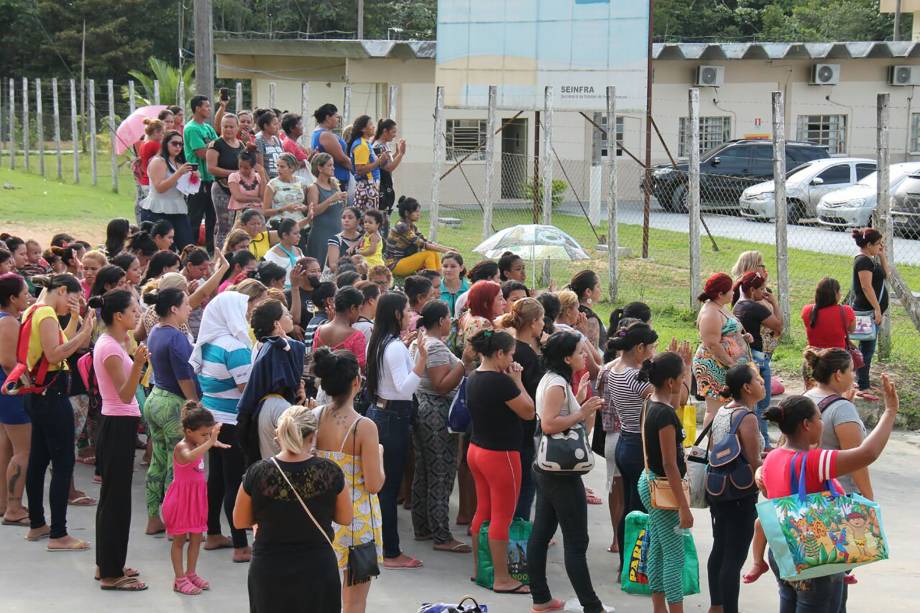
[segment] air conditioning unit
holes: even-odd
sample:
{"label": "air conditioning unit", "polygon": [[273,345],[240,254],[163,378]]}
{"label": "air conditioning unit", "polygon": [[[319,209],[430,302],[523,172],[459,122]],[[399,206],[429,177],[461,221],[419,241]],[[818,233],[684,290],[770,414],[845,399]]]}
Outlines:
{"label": "air conditioning unit", "polygon": [[724,81],[724,67],[720,66],[706,65],[698,66],[697,72],[696,85],[707,87],[719,87],[723,85]]}
{"label": "air conditioning unit", "polygon": [[813,66],[811,82],[812,85],[835,85],[839,83],[840,79],[840,64],[817,64]]}
{"label": "air conditioning unit", "polygon": [[895,86],[905,86],[920,85],[920,66],[899,65],[889,67],[889,84]]}

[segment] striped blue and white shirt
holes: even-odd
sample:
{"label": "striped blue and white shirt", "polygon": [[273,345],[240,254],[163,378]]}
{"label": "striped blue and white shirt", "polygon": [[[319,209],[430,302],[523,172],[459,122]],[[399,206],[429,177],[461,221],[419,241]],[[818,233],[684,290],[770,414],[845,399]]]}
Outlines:
{"label": "striped blue and white shirt", "polygon": [[237,386],[248,382],[251,369],[251,349],[229,334],[202,345],[202,366],[198,379],[202,394],[202,405],[213,413],[215,420],[221,423],[235,425],[237,422],[238,406],[242,393]]}

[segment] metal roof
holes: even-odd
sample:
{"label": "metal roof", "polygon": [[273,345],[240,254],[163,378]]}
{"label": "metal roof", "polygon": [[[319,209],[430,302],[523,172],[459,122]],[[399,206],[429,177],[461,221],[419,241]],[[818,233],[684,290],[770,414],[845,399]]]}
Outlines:
{"label": "metal roof", "polygon": [[832,59],[901,58],[920,58],[920,42],[900,41],[886,42],[877,42],[782,43],[776,42],[744,43],[657,43],[653,45],[653,59],[668,60],[734,60],[751,59],[770,60],[793,59],[811,60]]}
{"label": "metal roof", "polygon": [[436,41],[415,41],[307,39],[274,39],[242,38],[240,39],[215,39],[214,44],[215,52],[219,54],[246,55],[268,55],[314,57],[338,57],[354,59],[370,58],[391,59],[435,59]]}

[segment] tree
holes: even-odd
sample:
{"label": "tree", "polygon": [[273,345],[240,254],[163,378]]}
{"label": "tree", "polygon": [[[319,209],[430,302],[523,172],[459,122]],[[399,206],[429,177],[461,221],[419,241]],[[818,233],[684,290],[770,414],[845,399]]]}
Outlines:
{"label": "tree", "polygon": [[[149,58],[148,64],[152,77],[137,70],[131,70],[127,73],[140,84],[143,94],[135,89],[135,101],[138,106],[150,105],[155,104],[154,87],[154,80],[158,81],[159,91],[159,97],[162,104],[178,103],[178,95],[180,78],[184,85],[185,99],[188,100],[195,95],[194,64],[187,65],[182,72],[181,77],[178,69],[157,58]],[[128,90],[126,86],[122,90],[123,97],[128,100]]]}

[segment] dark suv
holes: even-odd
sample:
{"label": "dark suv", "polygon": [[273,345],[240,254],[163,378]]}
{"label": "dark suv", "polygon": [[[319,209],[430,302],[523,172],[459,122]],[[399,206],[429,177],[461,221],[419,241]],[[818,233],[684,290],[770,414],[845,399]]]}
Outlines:
{"label": "dark suv", "polygon": [[[744,189],[753,185],[773,178],[773,147],[771,141],[746,139],[730,141],[703,154],[700,165],[700,179],[701,205],[707,208],[738,209],[739,199]],[[659,165],[654,167],[651,174],[652,193],[666,211],[687,212],[688,163],[679,163],[676,168],[670,165]],[[802,142],[786,142],[786,168],[791,169],[812,160],[830,157],[826,147]],[[645,188],[644,176],[641,187]]]}
{"label": "dark suv", "polygon": [[920,239],[920,173],[913,173],[904,179],[892,197],[891,204],[892,221],[896,234],[912,239]]}

